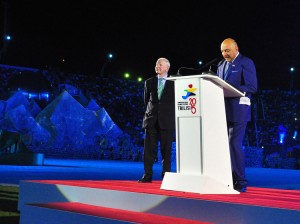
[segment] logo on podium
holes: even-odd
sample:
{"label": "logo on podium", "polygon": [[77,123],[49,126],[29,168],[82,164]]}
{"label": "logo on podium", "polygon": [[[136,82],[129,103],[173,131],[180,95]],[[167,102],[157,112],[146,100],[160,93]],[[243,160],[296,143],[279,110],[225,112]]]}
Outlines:
{"label": "logo on podium", "polygon": [[196,95],[197,97],[196,90],[197,92],[198,88],[194,87],[192,83],[188,84],[188,88],[184,89],[185,95],[181,95],[181,100],[178,100],[177,103],[177,111],[184,112],[185,114],[188,110],[189,114],[196,114],[197,112],[196,106],[197,102],[197,100]]}

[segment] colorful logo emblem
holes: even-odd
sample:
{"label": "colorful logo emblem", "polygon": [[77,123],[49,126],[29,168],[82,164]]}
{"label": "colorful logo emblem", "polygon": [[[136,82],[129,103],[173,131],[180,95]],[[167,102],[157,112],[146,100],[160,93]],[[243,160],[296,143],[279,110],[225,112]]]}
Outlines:
{"label": "colorful logo emblem", "polygon": [[184,90],[186,93],[186,95],[181,97],[183,98],[181,99],[185,99],[184,100],[190,97],[190,96],[194,96],[197,94],[193,93],[197,90],[197,88],[193,88],[193,85],[191,84],[188,85],[189,88]]}

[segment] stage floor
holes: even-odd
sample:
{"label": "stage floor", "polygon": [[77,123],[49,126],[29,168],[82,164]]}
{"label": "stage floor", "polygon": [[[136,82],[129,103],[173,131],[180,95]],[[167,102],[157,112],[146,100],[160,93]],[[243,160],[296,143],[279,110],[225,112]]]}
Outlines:
{"label": "stage floor", "polygon": [[[18,185],[21,180],[71,180],[138,180],[143,174],[143,162],[114,161],[106,160],[83,160],[49,159],[45,159],[43,166],[26,166],[4,165],[0,165],[0,184],[9,184]],[[246,168],[246,173],[249,187],[270,188],[293,190],[300,190],[300,170],[279,169],[263,168]],[[153,180],[161,180],[160,176],[161,170],[161,165],[157,163],[153,166],[154,173]],[[175,163],[172,167],[172,172],[176,172]]]}
{"label": "stage floor", "polygon": [[[211,201],[210,195],[199,195],[193,199],[194,203],[201,203],[195,207],[195,211],[206,211],[195,220],[206,221],[213,221],[213,223],[232,223],[230,220],[237,217],[233,211],[241,212],[243,223],[259,223],[281,224],[283,220],[289,220],[289,223],[299,223],[293,219],[298,219],[299,213],[298,208],[289,207],[295,204],[299,207],[299,194],[296,192],[297,197],[289,195],[286,198],[284,195],[294,193],[290,191],[283,192],[279,191],[279,198],[297,200],[289,202],[282,207],[282,203],[277,203],[279,201],[269,196],[278,193],[275,189],[290,190],[300,190],[300,170],[277,169],[263,168],[246,168],[246,172],[248,180],[249,186],[248,192],[233,196],[229,195],[222,198],[217,198],[222,196],[214,195]],[[72,183],[72,180],[84,183],[90,183],[84,181],[91,181],[91,183],[104,183],[111,180],[111,183],[123,183],[122,186],[129,181],[130,186],[135,186],[135,193],[140,189],[152,188],[156,191],[146,195],[155,195],[155,197],[167,197],[165,196],[160,196],[160,191],[158,186],[161,182],[160,174],[161,172],[161,165],[157,163],[154,166],[154,180],[153,184],[140,184],[136,182],[143,174],[143,163],[141,162],[90,160],[45,159],[44,166],[30,166],[0,165],[0,184],[5,185],[19,185],[21,181],[32,180],[46,180],[61,181],[65,180]],[[188,201],[187,208],[190,208],[191,198],[182,197],[177,195],[166,195],[172,202],[168,211],[173,211],[174,206],[183,206],[187,203],[177,202],[175,204],[173,200],[183,200]],[[215,214],[224,214],[225,209],[227,214],[233,214],[228,218],[220,217]],[[269,204],[256,204],[261,201]],[[172,172],[175,172],[175,166],[172,166]],[[255,205],[249,202],[255,200]],[[267,199],[261,200],[260,196]],[[170,192],[167,194],[172,194],[175,192]],[[272,206],[277,204],[279,207]],[[207,207],[208,203],[211,207]],[[192,218],[192,215],[187,216]],[[144,192],[142,197],[144,198]]]}

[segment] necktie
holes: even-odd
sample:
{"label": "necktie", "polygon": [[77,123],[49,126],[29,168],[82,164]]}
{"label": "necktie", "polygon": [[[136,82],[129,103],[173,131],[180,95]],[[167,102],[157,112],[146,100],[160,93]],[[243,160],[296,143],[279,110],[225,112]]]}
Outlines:
{"label": "necktie", "polygon": [[227,62],[225,68],[223,78],[225,81],[228,75],[229,67],[231,63],[232,62]]}
{"label": "necktie", "polygon": [[160,100],[162,92],[163,92],[164,85],[163,82],[164,79],[163,78],[159,78],[158,91],[158,99]]}

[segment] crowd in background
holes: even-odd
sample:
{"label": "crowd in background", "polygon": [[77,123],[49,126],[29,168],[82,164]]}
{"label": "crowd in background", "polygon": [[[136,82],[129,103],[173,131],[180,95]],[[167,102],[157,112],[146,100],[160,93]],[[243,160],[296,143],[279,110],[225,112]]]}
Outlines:
{"label": "crowd in background", "polygon": [[[84,106],[92,99],[102,108],[106,110],[114,122],[125,132],[129,134],[135,144],[142,147],[143,143],[142,117],[145,110],[143,103],[143,90],[144,82],[133,81],[128,79],[118,79],[107,75],[95,77],[79,74],[67,74],[51,68],[46,70],[25,68],[13,66],[0,65],[0,100],[5,100],[18,88],[15,84],[11,82],[12,78],[23,73],[32,73],[43,77],[48,80],[51,93],[51,97],[48,102],[36,102],[44,106],[57,96],[63,89],[66,84],[71,85],[79,90],[77,98]],[[297,102],[300,102],[300,91],[295,90],[291,91],[275,89],[277,90],[260,90],[254,97],[252,104],[253,109],[252,122],[249,123],[244,142],[245,146],[264,148],[266,154],[276,152],[282,153],[282,149],[298,148],[300,136],[297,136],[299,119],[299,106]],[[26,88],[32,88],[31,91],[35,91],[34,86],[28,86]]]}

